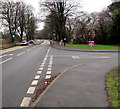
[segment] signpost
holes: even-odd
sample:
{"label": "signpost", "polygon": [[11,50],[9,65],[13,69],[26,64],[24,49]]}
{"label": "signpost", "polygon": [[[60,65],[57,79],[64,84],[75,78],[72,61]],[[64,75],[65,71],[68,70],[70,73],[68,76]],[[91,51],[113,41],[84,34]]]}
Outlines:
{"label": "signpost", "polygon": [[91,48],[93,44],[94,46],[94,41],[88,41],[88,45],[91,45]]}

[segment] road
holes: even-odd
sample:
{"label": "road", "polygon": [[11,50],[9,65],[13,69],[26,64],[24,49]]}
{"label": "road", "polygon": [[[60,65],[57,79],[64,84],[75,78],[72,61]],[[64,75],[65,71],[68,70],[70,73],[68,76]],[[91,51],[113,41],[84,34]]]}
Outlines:
{"label": "road", "polygon": [[2,107],[16,107],[23,106],[28,107],[31,103],[31,99],[34,95],[34,93],[36,90],[36,86],[39,81],[49,77],[55,76],[62,72],[67,68],[74,65],[81,64],[85,67],[87,68],[88,63],[90,63],[96,68],[100,66],[101,68],[101,72],[104,71],[109,71],[109,69],[113,67],[118,65],[118,54],[116,53],[103,53],[95,52],[97,53],[91,52],[78,52],[72,51],[58,50],[50,47],[48,43],[46,42],[43,43],[39,45],[34,45],[30,46],[17,50],[5,53],[1,56],[2,60],[0,63],[2,66]]}

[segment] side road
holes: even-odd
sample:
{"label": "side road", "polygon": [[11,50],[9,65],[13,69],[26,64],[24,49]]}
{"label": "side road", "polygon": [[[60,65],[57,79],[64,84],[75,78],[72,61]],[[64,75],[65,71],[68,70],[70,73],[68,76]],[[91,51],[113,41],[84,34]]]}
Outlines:
{"label": "side road", "polygon": [[93,50],[89,49],[84,49],[74,48],[63,46],[57,45],[59,44],[50,45],[53,46],[51,47],[62,50],[73,51],[86,52],[120,52],[120,50],[101,50],[91,49]]}
{"label": "side road", "polygon": [[[34,105],[35,106],[36,104],[36,107],[109,107],[109,104],[107,100],[107,95],[105,89],[105,79],[106,71],[107,73],[112,66],[113,68],[113,65],[111,64],[113,64],[117,65],[114,63],[110,64],[106,65],[105,64],[104,62],[96,62],[92,63],[88,63],[85,65],[81,64],[64,72],[62,72],[62,74],[57,80],[52,83],[51,87],[50,87],[47,89],[48,90],[43,92],[43,96],[39,96],[39,97]],[[97,67],[98,66],[100,67]]]}
{"label": "side road", "polygon": [[[69,63],[71,63],[77,61],[77,63],[73,66],[69,66],[68,68],[61,72],[60,76],[58,76],[38,98],[33,104],[32,106],[41,107],[109,107],[109,105],[105,88],[106,87],[105,83],[105,77],[107,73],[112,67],[117,66],[118,66],[118,61],[117,53],[107,53],[109,54],[103,53],[102,55],[98,53],[93,53],[93,55],[86,56],[86,58],[81,56],[81,58],[80,59],[72,60],[69,58]],[[61,60],[63,60],[65,61],[63,65],[65,66],[65,63],[68,61],[61,58]],[[80,54],[76,52],[71,52],[69,53],[75,53],[76,55]],[[54,57],[54,64],[56,62],[55,58]],[[53,73],[55,73],[54,68],[52,72]],[[66,51],[62,51],[62,56],[63,54],[63,52],[67,52]],[[53,64],[53,69],[55,65]],[[58,52],[57,49],[56,52]],[[62,65],[62,64],[63,63],[59,64]]]}

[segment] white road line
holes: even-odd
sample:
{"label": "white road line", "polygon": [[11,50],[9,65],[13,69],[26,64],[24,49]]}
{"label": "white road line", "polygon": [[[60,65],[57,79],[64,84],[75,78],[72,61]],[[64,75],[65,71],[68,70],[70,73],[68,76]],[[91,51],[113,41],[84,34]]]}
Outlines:
{"label": "white road line", "polygon": [[6,56],[8,55],[3,55],[1,56],[0,57],[1,58]]}
{"label": "white road line", "polygon": [[47,58],[44,58],[44,60],[47,60]]}
{"label": "white road line", "polygon": [[41,67],[44,67],[44,65],[41,65]]}
{"label": "white road line", "polygon": [[100,58],[104,58],[102,59],[108,58],[112,58],[110,57],[97,57]]}
{"label": "white road line", "polygon": [[43,67],[42,67],[40,68],[39,69],[39,70],[43,70]]}
{"label": "white road line", "polygon": [[44,59],[43,62],[46,62],[46,59]]}
{"label": "white road line", "polygon": [[38,71],[37,74],[41,74],[42,72],[43,71]]}
{"label": "white road line", "polygon": [[26,52],[23,52],[17,55],[18,56],[19,56],[25,53]]}
{"label": "white road line", "polygon": [[47,71],[46,74],[51,74],[51,71]]}
{"label": "white road line", "polygon": [[23,99],[21,104],[20,107],[28,107],[30,103],[31,99],[31,97],[24,97],[24,99]]}
{"label": "white road line", "polygon": [[28,94],[33,94],[35,90],[36,87],[29,87],[27,93]]}
{"label": "white road line", "polygon": [[45,65],[45,63],[40,64],[43,65]]}
{"label": "white road line", "polygon": [[26,50],[29,51],[33,49],[31,49]]}
{"label": "white road line", "polygon": [[52,75],[46,75],[45,79],[49,79],[51,76]]}
{"label": "white road line", "polygon": [[33,80],[31,84],[32,85],[37,85],[38,84],[38,80]]}
{"label": "white road line", "polygon": [[53,61],[49,61],[49,63],[53,63]]}
{"label": "white road line", "polygon": [[52,63],[49,63],[49,65],[52,65]]}
{"label": "white road line", "polygon": [[49,56],[46,54],[45,58],[47,58]]}
{"label": "white road line", "polygon": [[7,54],[5,55],[1,55],[0,58],[2,58],[6,56],[12,56],[14,54]]}
{"label": "white road line", "polygon": [[9,54],[7,55],[12,56],[14,54]]}
{"label": "white road line", "polygon": [[36,75],[35,78],[35,79],[39,79],[40,77],[40,75]]}
{"label": "white road line", "polygon": [[45,60],[42,62],[45,63],[47,61]]}
{"label": "white road line", "polygon": [[48,68],[48,71],[52,70],[52,68]]}
{"label": "white road line", "polygon": [[72,56],[73,59],[79,59],[79,57],[77,56]]}
{"label": "white road line", "polygon": [[49,61],[49,63],[52,63],[54,61]]}
{"label": "white road line", "polygon": [[49,47],[49,48],[46,55],[48,55],[49,52],[51,47]]}
{"label": "white road line", "polygon": [[52,67],[52,65],[48,65],[48,67]]}
{"label": "white road line", "polygon": [[50,56],[50,60],[54,59],[53,58],[53,56]]}
{"label": "white road line", "polygon": [[[20,106],[21,107],[28,107],[31,101],[31,97],[24,97],[24,98]],[[48,54],[50,50],[50,46],[46,54],[45,59],[41,65],[41,68],[40,66],[39,70],[43,70],[44,64],[45,66],[45,61],[47,60]],[[29,87],[28,92],[27,90],[27,94],[33,94],[35,90],[36,87]],[[38,71],[37,74],[34,79],[39,79],[40,77],[40,73],[41,75],[42,71]],[[38,84],[38,80],[33,80],[31,84],[31,86],[35,85],[34,86]],[[46,75],[45,79],[46,78],[47,79],[51,77],[51,75]],[[16,55],[18,56],[22,54],[23,53]],[[27,50],[28,51],[31,49]]]}
{"label": "white road line", "polygon": [[4,63],[12,59],[13,58],[9,58],[5,60],[1,62],[0,63],[0,64]]}

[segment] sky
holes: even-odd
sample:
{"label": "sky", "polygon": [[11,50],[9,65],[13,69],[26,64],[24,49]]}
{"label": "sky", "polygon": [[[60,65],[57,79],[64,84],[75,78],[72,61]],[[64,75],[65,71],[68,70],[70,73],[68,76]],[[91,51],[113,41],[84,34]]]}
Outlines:
{"label": "sky", "polygon": [[[82,10],[88,12],[86,13],[98,12],[102,11],[104,9],[112,3],[112,1],[110,0],[78,0],[77,1],[82,2],[81,3],[82,7],[83,5]],[[39,2],[43,2],[45,0],[22,0],[24,1],[28,4],[31,4],[35,9],[36,16],[39,12]],[[40,27],[37,29],[43,29],[44,23],[42,23],[44,22],[40,23],[38,27]],[[75,0],[73,1],[76,1],[76,0]]]}
{"label": "sky", "polygon": [[98,12],[102,11],[104,9],[112,3],[112,1],[110,0],[83,0],[83,10],[89,13],[91,13],[95,11]]}
{"label": "sky", "polygon": [[[95,12],[93,11],[99,12],[105,8],[112,3],[113,0],[112,1],[110,0],[76,0],[78,1],[82,1],[83,9],[83,10],[89,12],[87,13]],[[39,3],[39,1],[42,2],[45,0],[22,0],[24,1],[28,4],[31,4],[35,9],[37,14],[38,11]],[[75,0],[70,0],[73,1],[77,1]],[[46,0],[48,1],[50,0]]]}
{"label": "sky", "polygon": [[[80,2],[83,7],[81,8],[82,10],[88,12],[86,13],[98,12],[102,11],[104,9],[112,3],[112,1],[120,1],[118,0],[69,0],[71,1],[75,1]],[[27,4],[31,4],[35,9],[34,11],[36,16],[37,14],[37,17],[40,13],[39,12],[39,2],[44,2],[45,0],[20,0],[19,1],[23,1],[27,3]],[[38,30],[39,30],[43,29],[44,23],[42,22],[38,24],[38,28],[39,26]],[[46,0],[48,2],[49,1],[56,1],[54,0]],[[18,1],[18,0],[12,0],[14,1]]]}

